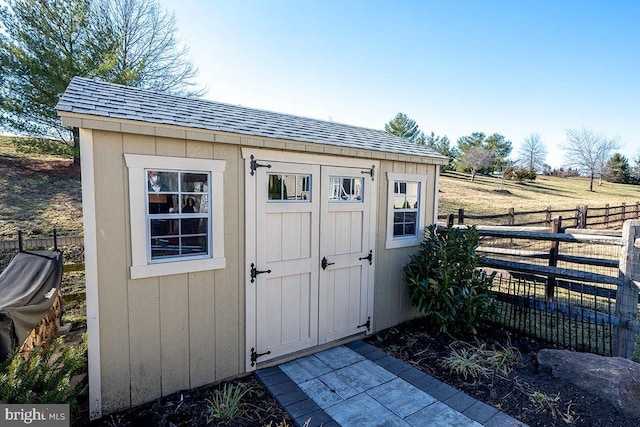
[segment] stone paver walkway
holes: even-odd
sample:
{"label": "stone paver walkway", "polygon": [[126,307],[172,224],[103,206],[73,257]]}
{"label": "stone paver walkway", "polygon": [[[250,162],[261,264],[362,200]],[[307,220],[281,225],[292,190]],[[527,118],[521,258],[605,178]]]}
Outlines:
{"label": "stone paver walkway", "polygon": [[286,410],[297,426],[351,427],[396,426],[489,427],[526,425],[502,412],[461,392],[454,388],[362,341],[356,341],[351,343],[324,351],[273,367],[255,371],[259,380]]}

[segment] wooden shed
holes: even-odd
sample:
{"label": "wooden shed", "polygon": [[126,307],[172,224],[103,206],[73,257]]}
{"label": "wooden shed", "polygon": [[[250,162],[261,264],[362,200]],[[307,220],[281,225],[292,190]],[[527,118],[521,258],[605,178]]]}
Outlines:
{"label": "wooden shed", "polygon": [[382,131],[196,99],[174,96],[82,78],[74,78],[56,106],[64,124],[80,129],[89,354],[90,414],[92,419],[175,392],[240,376],[265,366],[391,327],[416,316],[402,278],[402,268],[421,241],[424,227],[436,221],[439,167],[448,160],[426,147],[407,142]]}

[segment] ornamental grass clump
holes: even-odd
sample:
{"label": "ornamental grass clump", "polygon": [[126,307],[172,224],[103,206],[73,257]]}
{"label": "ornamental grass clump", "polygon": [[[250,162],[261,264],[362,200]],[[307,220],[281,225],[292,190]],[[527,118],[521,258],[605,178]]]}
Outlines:
{"label": "ornamental grass clump", "polygon": [[487,275],[485,271],[479,269],[481,258],[476,252],[480,239],[479,231],[474,226],[464,229],[449,227],[439,232],[436,225],[427,228],[420,252],[412,256],[409,263],[404,268],[405,276],[409,289],[411,301],[440,331],[452,333],[476,333],[481,321],[494,315],[495,311],[494,299],[490,290],[495,273]]}

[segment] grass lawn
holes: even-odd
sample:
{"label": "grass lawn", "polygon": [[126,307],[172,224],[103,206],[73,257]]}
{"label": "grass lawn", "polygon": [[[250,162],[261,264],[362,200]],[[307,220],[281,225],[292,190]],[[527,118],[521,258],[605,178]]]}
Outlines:
{"label": "grass lawn", "polygon": [[516,212],[544,210],[549,205],[555,210],[570,209],[585,205],[594,208],[604,207],[607,203],[611,206],[620,206],[624,201],[628,206],[640,201],[640,186],[636,185],[610,183],[604,181],[600,187],[598,179],[594,181],[594,191],[589,191],[589,179],[584,177],[562,178],[551,176],[538,176],[534,182],[517,183],[512,181],[502,182],[500,177],[478,175],[472,183],[468,174],[453,172],[446,172],[440,176],[439,214],[457,213],[459,208],[463,208],[466,214],[483,215],[507,213],[509,208],[514,208]]}

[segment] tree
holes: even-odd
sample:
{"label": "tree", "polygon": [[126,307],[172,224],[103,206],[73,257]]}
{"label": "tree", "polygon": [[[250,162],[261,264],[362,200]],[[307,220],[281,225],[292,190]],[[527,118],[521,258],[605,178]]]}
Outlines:
{"label": "tree", "polygon": [[417,124],[414,120],[409,118],[406,114],[399,112],[396,116],[385,125],[385,131],[390,134],[394,135],[412,142],[420,142],[424,137]]}
{"label": "tree", "polygon": [[[512,143],[503,136],[499,134],[495,133],[487,137],[483,132],[475,132],[468,136],[464,136],[458,139],[458,147],[463,156],[472,148],[477,147],[481,147],[493,152],[493,163],[483,167],[484,172],[492,172],[497,170],[501,170],[506,163],[509,155],[512,149]],[[468,167],[462,162],[458,162],[458,166],[464,170]]]}
{"label": "tree", "polygon": [[26,135],[51,136],[59,139],[70,140],[70,130],[62,125],[54,109],[56,103],[73,76],[106,77],[108,51],[114,47],[109,44],[111,35],[104,21],[98,18],[90,6],[90,0],[69,0],[65,1],[45,0],[18,0],[0,8],[0,127]]}
{"label": "tree", "polygon": [[177,28],[174,15],[161,8],[156,0],[103,0],[99,3],[100,15],[108,20],[115,48],[113,54],[115,59],[109,77],[109,81],[131,86],[142,87],[156,91],[184,95],[201,96],[205,90],[196,88],[193,80],[197,75],[197,70],[188,58],[188,48],[180,45],[176,36]]}
{"label": "tree", "polygon": [[567,142],[564,148],[566,159],[568,165],[574,166],[588,174],[590,180],[589,191],[593,191],[593,181],[596,176],[600,174],[611,152],[619,147],[617,138],[610,138],[603,134],[596,133],[589,129],[584,128],[579,130],[573,129],[566,130],[567,138]]}
{"label": "tree", "polygon": [[68,142],[72,140],[72,130],[62,125],[55,111],[57,100],[74,76],[82,76],[164,91],[197,94],[197,91],[187,92],[193,85],[190,79],[195,76],[195,70],[185,57],[187,51],[178,49],[174,18],[161,10],[155,0],[13,0],[0,9],[0,127],[10,131],[33,136],[52,137]]}
{"label": "tree", "polygon": [[461,165],[471,171],[471,181],[473,182],[478,171],[489,167],[495,163],[496,158],[495,153],[493,150],[480,146],[475,146],[469,148],[459,159]]}
{"label": "tree", "polygon": [[623,155],[619,153],[615,153],[607,162],[603,169],[601,174],[607,181],[617,183],[628,183],[632,181],[631,168],[627,158]]}
{"label": "tree", "polygon": [[542,170],[544,171],[544,166],[549,166],[544,163],[546,159],[547,151],[541,139],[540,135],[536,133],[532,133],[524,139],[519,151],[518,162],[521,166],[533,171]]}
{"label": "tree", "polygon": [[449,161],[448,165],[444,165],[442,169],[453,169],[453,164],[458,155],[458,151],[455,147],[451,147],[450,140],[446,135],[442,137],[435,135],[433,131],[428,135],[424,136],[424,144],[430,148],[434,149],[437,153],[448,157]]}

